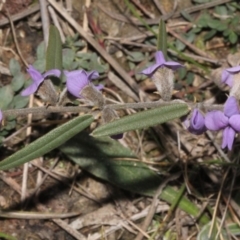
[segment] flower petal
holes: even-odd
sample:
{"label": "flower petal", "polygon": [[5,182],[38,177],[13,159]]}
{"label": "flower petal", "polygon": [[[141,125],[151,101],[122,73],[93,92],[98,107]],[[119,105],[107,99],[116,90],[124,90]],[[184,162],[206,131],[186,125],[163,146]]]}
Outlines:
{"label": "flower petal", "polygon": [[2,121],[3,117],[2,111],[0,109],[0,123]]}
{"label": "flower petal", "polygon": [[226,127],[223,132],[223,135],[222,148],[225,148],[227,146],[229,150],[232,150],[232,146],[234,141],[235,135],[235,131],[230,127]]}
{"label": "flower petal", "polygon": [[155,58],[156,62],[159,66],[164,65],[166,62],[164,55],[162,51],[157,51],[155,54]]}
{"label": "flower petal", "polygon": [[228,68],[227,67],[226,71],[234,74],[235,73],[236,73],[240,72],[240,66],[234,66],[236,67]]}
{"label": "flower petal", "polygon": [[103,89],[104,87],[104,85],[100,84],[98,85],[94,85],[95,88],[99,91]]}
{"label": "flower petal", "polygon": [[231,87],[233,86],[233,75],[228,72],[229,71],[223,70],[222,73],[221,81]]}
{"label": "flower petal", "polygon": [[69,71],[64,71],[64,75],[65,74],[67,79],[66,81],[66,85],[69,92],[74,96],[78,98],[82,97],[80,95],[81,90],[87,85],[89,84],[89,81],[87,77],[87,73],[83,70],[74,70],[76,71],[67,72]]}
{"label": "flower petal", "polygon": [[206,132],[204,117],[198,109],[194,109],[193,114],[192,112],[192,116],[190,120],[190,125],[188,129],[190,132],[199,135],[197,134],[202,134],[205,130]]}
{"label": "flower petal", "polygon": [[180,63],[172,61],[168,61],[170,62],[165,62],[163,65],[167,67],[173,69],[171,70],[175,70],[179,68],[179,67],[183,67],[184,66],[180,64]]}
{"label": "flower petal", "polygon": [[61,73],[61,71],[57,69],[52,69],[43,74],[43,77],[46,78],[48,76],[53,76],[51,75],[58,77],[60,77]]}
{"label": "flower petal", "polygon": [[[36,92],[38,88],[41,83],[41,82],[33,82],[33,83],[26,88],[26,89],[21,92],[21,96],[28,96]],[[42,81],[45,79],[43,77]]]}
{"label": "flower petal", "polygon": [[161,65],[157,63],[143,70],[141,73],[146,75],[150,77],[151,77],[151,76],[157,69],[158,68],[162,66],[163,65]]}
{"label": "flower petal", "polygon": [[226,127],[228,124],[228,119],[224,114],[223,112],[219,111],[210,111],[212,112],[208,112],[205,117],[205,125],[207,129],[214,131],[219,130]]}
{"label": "flower petal", "polygon": [[40,72],[31,65],[30,64],[27,70],[27,71],[31,77],[33,81],[37,83],[38,84],[40,84],[44,79],[44,78]]}
{"label": "flower petal", "polygon": [[239,111],[237,99],[234,97],[232,96],[228,98],[224,105],[224,111],[223,109],[224,114],[228,117],[230,117],[234,115],[239,114]]}
{"label": "flower petal", "polygon": [[238,115],[234,115],[229,118],[229,123],[232,128],[237,132],[240,132],[240,114],[236,114]]}
{"label": "flower petal", "polygon": [[94,71],[86,72],[86,73],[89,80],[91,80],[95,79],[99,77],[99,73],[97,71],[93,70]]}

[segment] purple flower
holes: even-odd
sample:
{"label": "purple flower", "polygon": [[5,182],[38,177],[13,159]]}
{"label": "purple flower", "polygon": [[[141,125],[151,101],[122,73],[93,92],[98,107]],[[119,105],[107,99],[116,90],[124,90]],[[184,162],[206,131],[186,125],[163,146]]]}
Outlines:
{"label": "purple flower", "polygon": [[151,77],[154,72],[159,68],[164,66],[173,70],[175,70],[180,67],[182,67],[182,65],[176,62],[170,61],[166,61],[162,52],[163,51],[158,51],[155,53],[155,57],[156,63],[142,71],[141,73],[146,75],[150,77]]}
{"label": "purple flower", "polygon": [[22,96],[27,96],[32,94],[36,92],[41,83],[43,82],[46,77],[50,76],[54,76],[59,77],[61,75],[61,71],[57,69],[53,69],[48,71],[43,74],[42,74],[36,69],[31,65],[29,65],[29,69],[28,67],[27,71],[31,77],[33,81],[34,82],[30,85],[24,90],[21,93]]}
{"label": "purple flower", "polygon": [[205,119],[205,125],[207,129],[215,131],[223,129],[223,135],[222,148],[228,147],[229,151],[230,149],[231,151],[235,136],[235,132],[240,132],[240,114],[237,101],[235,97],[229,97],[225,103],[223,112],[219,111],[212,111],[206,114]]}
{"label": "purple flower", "polygon": [[206,131],[204,116],[202,114],[198,109],[194,109],[192,115],[190,119],[190,127],[189,125],[188,130],[192,133],[197,135],[201,134]]}
{"label": "purple flower", "polygon": [[0,109],[0,123],[2,121],[3,117],[2,111]]}
{"label": "purple flower", "polygon": [[233,86],[233,75],[239,73],[240,71],[240,66],[235,66],[235,67],[224,69],[222,72],[222,82],[226,84],[231,87]]}
{"label": "purple flower", "polygon": [[[90,84],[91,80],[95,79],[99,77],[99,75],[97,71],[86,72],[85,70],[76,70],[72,71],[64,71],[64,75],[65,74],[67,79],[66,82],[67,88],[70,93],[77,98],[81,98],[81,92],[84,88]],[[97,85],[99,86],[93,86],[98,90],[100,90],[104,87],[101,85]]]}

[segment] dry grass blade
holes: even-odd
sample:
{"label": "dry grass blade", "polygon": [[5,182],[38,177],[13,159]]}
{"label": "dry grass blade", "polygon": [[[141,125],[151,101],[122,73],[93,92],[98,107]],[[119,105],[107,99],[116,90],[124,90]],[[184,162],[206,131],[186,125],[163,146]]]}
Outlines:
{"label": "dry grass blade", "polygon": [[48,0],[48,1],[56,10],[60,15],[66,19],[69,23],[81,36],[85,38],[88,43],[92,45],[105,60],[112,66],[115,70],[125,81],[125,82],[129,84],[134,91],[135,93],[134,100],[138,100],[137,92],[141,91],[140,90],[137,84],[117,62],[117,61],[104,50],[89,34],[85,32],[81,26],[66,12],[60,5],[53,0]]}

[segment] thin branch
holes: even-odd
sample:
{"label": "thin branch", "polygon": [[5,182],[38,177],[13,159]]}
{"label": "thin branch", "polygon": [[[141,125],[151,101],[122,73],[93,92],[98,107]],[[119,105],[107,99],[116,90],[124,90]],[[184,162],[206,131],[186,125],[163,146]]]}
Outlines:
{"label": "thin branch", "polygon": [[[200,109],[205,112],[205,111],[216,110],[223,110],[223,105],[214,104],[198,103],[186,103],[183,101],[174,100],[172,101],[166,102],[162,101],[148,102],[130,103],[116,104],[107,104],[106,106],[113,109],[117,110],[124,109],[130,109],[128,108],[136,109],[153,108],[162,106],[166,106],[178,103],[186,104],[191,109],[196,108]],[[67,113],[65,112],[73,113],[86,112],[90,112],[91,110],[94,106],[73,106],[69,107],[55,106],[52,106],[48,107],[38,107],[19,109],[15,109],[5,110],[3,111],[3,115],[5,118],[9,116],[24,116],[31,113],[32,114],[39,114],[60,113]]]}
{"label": "thin branch", "polygon": [[[23,11],[12,16],[11,17],[12,21],[14,22],[24,18],[38,11],[39,11],[40,7],[40,5],[35,3],[33,7],[30,7],[24,10]],[[0,27],[4,26],[10,23],[8,18],[4,18],[0,20]]]}

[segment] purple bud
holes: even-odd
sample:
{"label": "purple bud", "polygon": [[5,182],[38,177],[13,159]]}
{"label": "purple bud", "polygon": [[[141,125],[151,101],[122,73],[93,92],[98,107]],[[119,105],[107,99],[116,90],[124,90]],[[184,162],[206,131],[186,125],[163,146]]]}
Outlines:
{"label": "purple bud", "polygon": [[194,109],[192,115],[190,119],[190,125],[188,129],[191,133],[198,135],[204,133],[206,130],[204,117],[201,112],[197,109]]}

